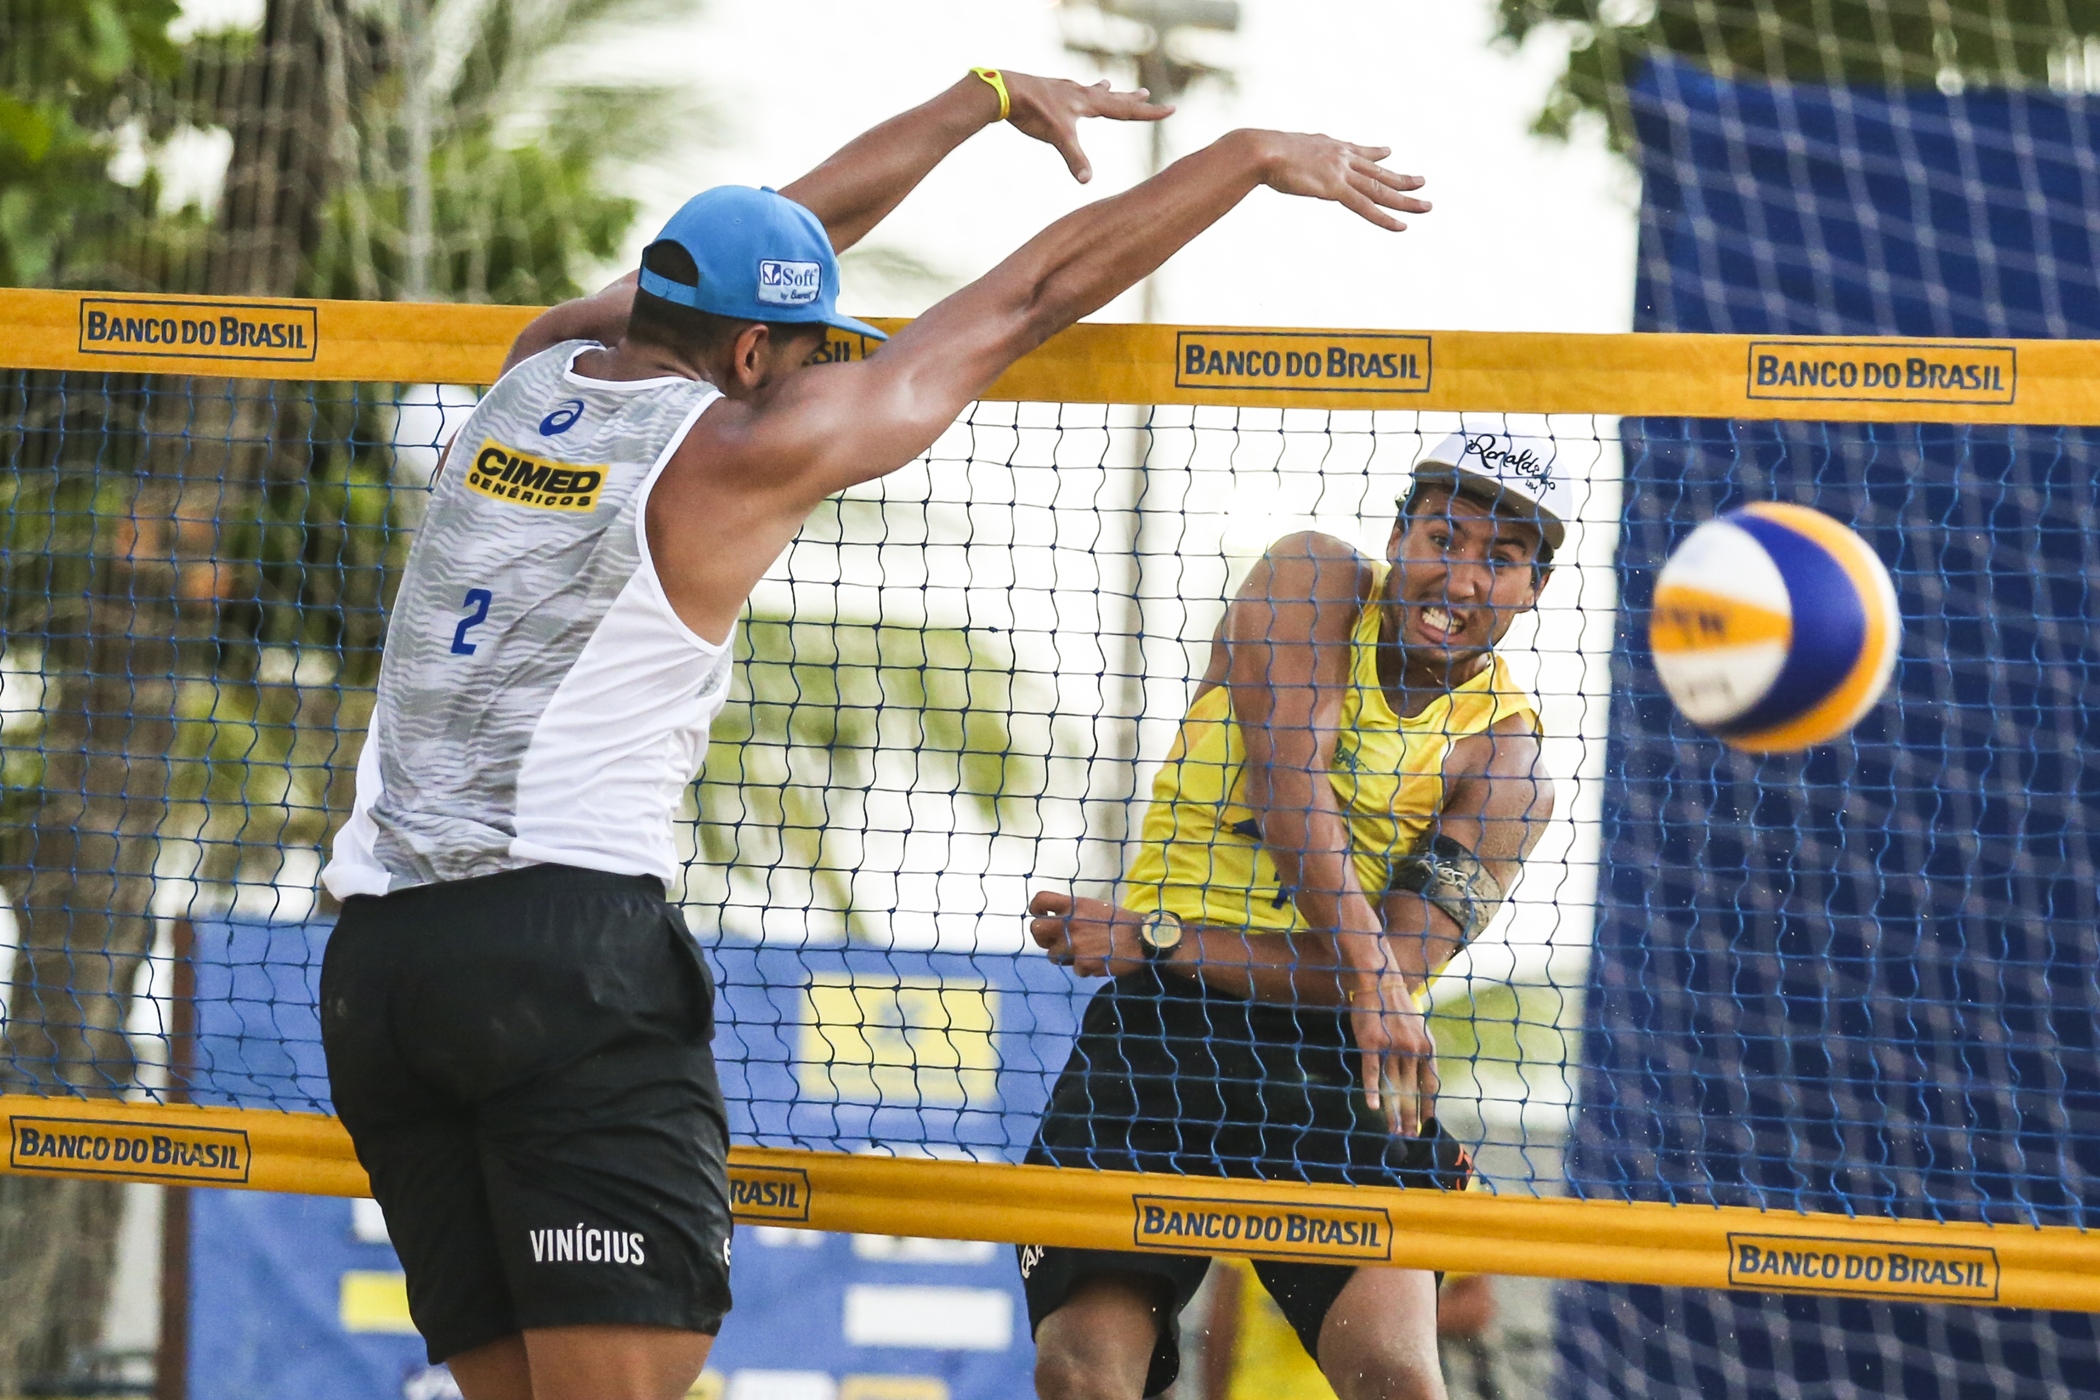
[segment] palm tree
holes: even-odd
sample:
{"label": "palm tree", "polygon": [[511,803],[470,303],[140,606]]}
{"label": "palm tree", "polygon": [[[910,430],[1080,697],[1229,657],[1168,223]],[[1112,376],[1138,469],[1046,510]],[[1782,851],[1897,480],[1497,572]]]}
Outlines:
{"label": "palm tree", "polygon": [[[285,845],[316,846],[344,811],[354,759],[337,737],[362,728],[390,571],[398,567],[411,495],[392,489],[392,387],[17,373],[0,379],[7,516],[0,605],[10,656],[35,659],[45,680],[41,726],[9,733],[0,877],[19,914],[20,942],[0,1053],[0,1090],[121,1095],[135,1080],[125,1025],[138,970],[151,946],[156,871],[171,836],[201,840],[207,879],[268,878]],[[0,210],[42,210],[69,201],[90,215],[68,239],[10,214],[0,241],[0,272],[17,281],[275,296],[324,293],[539,302],[570,296],[623,239],[636,205],[603,185],[644,112],[659,132],[678,120],[655,93],[565,85],[551,58],[583,32],[661,10],[654,0],[268,0],[256,29],[172,41],[172,0],[119,0],[127,43],[64,47],[77,6],[0,0]],[[32,1377],[57,1384],[94,1344],[102,1316],[118,1218],[115,1190],[95,1182],[0,1177],[0,1395]],[[154,143],[181,126],[218,128],[232,139],[217,209],[162,210],[154,176],[120,188],[106,174],[119,141]],[[63,165],[18,160],[24,112],[52,129]],[[78,48],[87,78],[69,77],[62,61]]]}

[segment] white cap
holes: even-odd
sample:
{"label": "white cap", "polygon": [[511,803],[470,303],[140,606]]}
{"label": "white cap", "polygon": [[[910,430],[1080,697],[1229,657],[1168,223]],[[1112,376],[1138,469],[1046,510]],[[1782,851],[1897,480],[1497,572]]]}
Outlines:
{"label": "white cap", "polygon": [[1557,551],[1565,541],[1565,522],[1573,513],[1573,490],[1566,467],[1556,463],[1561,446],[1552,438],[1478,431],[1454,433],[1424,453],[1414,466],[1412,490],[1428,484],[1452,484],[1458,492],[1535,520],[1548,546]]}

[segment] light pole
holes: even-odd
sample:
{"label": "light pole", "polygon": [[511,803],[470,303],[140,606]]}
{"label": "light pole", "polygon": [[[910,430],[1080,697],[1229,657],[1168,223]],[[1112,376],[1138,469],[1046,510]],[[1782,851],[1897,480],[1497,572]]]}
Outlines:
{"label": "light pole", "polygon": [[[1081,879],[1102,882],[1110,895],[1120,876],[1137,788],[1142,729],[1148,712],[1145,602],[1148,596],[1145,502],[1150,479],[1153,409],[1143,408],[1132,421],[1132,456],[1120,492],[1104,503],[1122,530],[1126,607],[1112,671],[1118,693],[1096,723],[1096,751],[1104,762],[1103,781],[1089,780],[1089,813],[1080,858]],[[1174,103],[1197,81],[1233,82],[1231,70],[1203,56],[1204,44],[1212,37],[1237,32],[1241,17],[1240,0],[1059,0],[1065,47],[1107,68],[1130,74],[1157,102]],[[1149,174],[1158,174],[1166,162],[1165,123],[1150,124]],[[1157,319],[1157,274],[1142,284],[1140,320],[1149,324]]]}
{"label": "light pole", "polygon": [[[1198,81],[1215,80],[1230,87],[1235,78],[1231,70],[1202,56],[1203,36],[1236,33],[1241,20],[1240,0],[1059,0],[1066,48],[1105,67],[1128,70],[1157,103],[1175,103]],[[1165,123],[1149,124],[1149,174],[1157,174],[1165,165]],[[1156,320],[1156,278],[1147,278],[1142,287],[1142,321]]]}
{"label": "light pole", "polygon": [[408,0],[403,9],[404,104],[403,115],[407,168],[407,188],[403,268],[398,295],[406,301],[427,301],[433,298],[434,210],[432,159],[433,96],[430,79],[435,60],[431,30],[431,0]]}

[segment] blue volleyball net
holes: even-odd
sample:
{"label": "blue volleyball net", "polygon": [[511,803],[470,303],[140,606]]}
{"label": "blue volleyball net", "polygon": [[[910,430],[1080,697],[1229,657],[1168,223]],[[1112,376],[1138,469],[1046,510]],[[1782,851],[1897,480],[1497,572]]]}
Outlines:
{"label": "blue volleyball net", "polygon": [[[756,595],[739,634],[735,688],[680,823],[684,876],[672,893],[708,951],[721,996],[717,1050],[739,1140],[766,1146],[1021,1161],[1095,984],[1050,964],[1025,934],[1032,889],[1112,895],[1227,599],[1278,536],[1317,527],[1379,557],[1416,458],[1460,421],[1450,414],[993,402],[976,406],[920,465],[825,505]],[[10,909],[4,942],[9,993],[0,1070],[9,1093],[127,1097],[320,1113],[330,1106],[313,1002],[332,907],[316,876],[352,796],[355,760],[372,705],[386,615],[442,443],[471,410],[471,390],[22,372],[10,378],[7,703]],[[1595,836],[1607,702],[1618,445],[1611,420],[1572,417],[1555,430],[1585,503],[1544,604],[1505,641],[1513,682],[1539,697],[1559,802],[1505,914],[1436,983],[1447,1123],[1494,1158],[1497,1190],[1555,1191],[1596,872]],[[1476,414],[1483,432],[1546,423]],[[1290,1173],[1289,1149],[1258,1170]]]}
{"label": "blue volleyball net", "polygon": [[[1891,697],[1847,743],[1792,759],[1747,759],[1688,741],[1629,644],[1615,663],[1613,735],[1603,819],[1605,881],[1590,976],[1571,1184],[1643,1199],[1750,1202],[1859,1216],[1918,1215],[2091,1226],[2096,1197],[2089,1102],[2099,1084],[2088,873],[2094,866],[2088,571],[2096,443],[2089,429],[1773,424],[1645,418],[1625,424],[1629,510],[1620,551],[1628,611],[1640,609],[1656,563],[1691,524],[1736,502],[1776,498],[1814,505],[1860,528],[1894,572],[1906,634]],[[2096,15],[2023,3],[1691,6],[1664,2],[1577,59],[1567,96],[1608,102],[1644,181],[1636,329],[1773,336],[1932,335],[1971,345],[2100,333],[2091,217]],[[2100,1342],[2088,1316],[1589,1283],[1561,1295],[1559,1393],[1582,1396],[2058,1394],[2100,1364]]]}
{"label": "blue volleyball net", "polygon": [[[717,1054],[738,1144],[857,1162],[873,1156],[1004,1167],[1027,1159],[1100,986],[1044,959],[1025,931],[1032,889],[1125,897],[1148,801],[1205,669],[1224,605],[1276,541],[1317,530],[1381,559],[1420,456],[1451,431],[1546,438],[1574,501],[1550,583],[1499,644],[1510,694],[1533,696],[1554,800],[1505,907],[1426,989],[1443,1084],[1436,1115],[1475,1164],[1470,1202],[1652,1202],[1712,1247],[1706,1264],[1612,1263],[1586,1223],[1526,1214],[1550,1273],[1885,1295],[1890,1249],[1942,1249],[1904,1297],[1957,1302],[2076,1296],[2074,1285],[1952,1267],[1967,1238],[1858,1236],[1824,1288],[1798,1245],[1724,1242],[1714,1210],[1818,1221],[2088,1228],[2086,1170],[2100,1142],[2080,1107],[2100,1066],[2082,1030],[2093,948],[2084,676],[2092,429],[1824,419],[1633,417],[1503,411],[1649,353],[1642,338],[1527,340],[1521,382],[1470,368],[1509,362],[1496,337],[1420,336],[1461,407],[1319,406],[1320,385],[1277,407],[1255,386],[1143,410],[1116,406],[1071,358],[969,411],[920,463],[825,506],[751,600],[732,697],[681,816],[679,902],[719,982]],[[183,1102],[271,1115],[329,1110],[314,1000],[332,912],[316,876],[348,803],[392,596],[438,455],[475,392],[427,385],[66,370],[10,371],[7,382],[5,1003],[0,1080],[10,1103]],[[1646,652],[1648,589],[1676,541],[1713,514],[1771,498],[1811,504],[1856,527],[1893,572],[1907,638],[1890,695],[1849,737],[1803,754],[1753,757],[1725,749],[1670,709]],[[1317,1121],[1275,1112],[1249,1136],[1189,1129],[1343,1063],[1332,1011],[1230,1022],[1215,1002],[1160,1066],[1105,1067],[1170,1102],[1175,1144],[1150,1156],[1100,1138],[1059,1143],[1060,1165],[1450,1193],[1450,1178],[1336,1163]],[[1621,1282],[1566,1298],[1563,1359],[1581,1366],[1655,1296]],[[1748,395],[1741,342],[1683,342],[1676,402]],[[1173,398],[1188,331],[1110,328]],[[1456,1269],[1497,1230],[1466,1215],[1435,1264]],[[1021,1213],[984,1228],[1024,1242],[1056,1221]],[[1158,1115],[1114,1106],[1096,1078],[1094,1123]]]}

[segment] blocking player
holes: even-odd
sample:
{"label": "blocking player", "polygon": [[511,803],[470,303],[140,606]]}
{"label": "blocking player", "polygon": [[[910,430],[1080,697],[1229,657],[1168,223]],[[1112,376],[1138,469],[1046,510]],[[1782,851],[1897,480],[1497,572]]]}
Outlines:
{"label": "blocking player", "polygon": [[828,326],[881,338],[838,312],[835,249],[861,236],[964,136],[1004,116],[1057,147],[1084,173],[1072,129],[1087,114],[1154,120],[1165,112],[1132,95],[987,70],[855,142],[785,192],[720,187],[675,214],[632,279],[534,320],[449,451],[395,602],[352,818],[338,837],[326,882],[345,905],[325,959],[320,1008],[335,1106],[354,1141],[405,1267],[412,1318],[471,1400],[665,1400],[686,1393],[730,1304],[725,1122],[711,1054],[712,987],[694,941],[664,893],[676,867],[672,820],[727,693],[734,630],[751,590],[824,497],[910,463],[1014,360],[1138,281],[1258,187],[1334,201],[1391,230],[1420,182],[1382,169],[1385,152],[1315,136],[1238,131],[1130,191],[1067,215],[866,359],[819,364]]}
{"label": "blocking player", "polygon": [[[1030,901],[1032,937],[1080,975],[1113,979],[1092,998],[1028,1160],[1105,1169],[1456,1188],[1471,1174],[1464,1152],[1433,1120],[1434,1048],[1414,995],[1494,915],[1553,810],[1535,702],[1515,685],[1495,647],[1517,617],[1535,606],[1563,537],[1569,488],[1547,441],[1458,433],[1423,456],[1381,562],[1326,534],[1298,533],[1277,540],[1227,607],[1206,671],[1160,774],[1118,905],[1041,890]],[[1044,1400],[1159,1395],[1179,1372],[1177,1316],[1210,1268],[1207,1256],[1026,1247],[1020,1253]],[[1439,1397],[1436,1279],[1427,1271],[1259,1261],[1255,1268],[1342,1400]]]}

